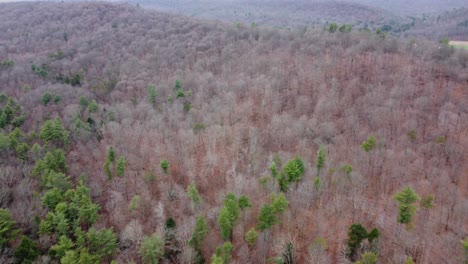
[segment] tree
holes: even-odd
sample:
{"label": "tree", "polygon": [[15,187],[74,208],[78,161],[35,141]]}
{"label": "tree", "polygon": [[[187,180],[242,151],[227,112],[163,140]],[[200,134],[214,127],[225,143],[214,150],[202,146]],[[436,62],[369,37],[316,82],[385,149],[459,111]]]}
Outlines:
{"label": "tree", "polygon": [[52,101],[53,96],[48,92],[47,92],[43,94],[41,98],[41,103],[45,106],[47,106],[49,103],[50,102]]}
{"label": "tree", "polygon": [[378,243],[380,235],[380,232],[378,228],[374,227],[368,234],[367,238],[369,242],[370,246],[370,250],[373,252],[378,253]]}
{"label": "tree", "polygon": [[129,204],[129,210],[132,212],[138,209],[140,205],[141,201],[141,196],[139,195],[134,195],[131,200]]}
{"label": "tree", "polygon": [[378,259],[378,257],[376,253],[372,252],[367,252],[363,254],[361,260],[354,263],[357,264],[373,264],[377,263]]}
{"label": "tree", "polygon": [[[214,256],[219,257],[216,259],[215,257],[215,261],[223,264],[227,264],[229,263],[231,259],[231,255],[233,250],[233,246],[232,243],[228,242],[226,242],[222,245],[224,246],[219,246],[216,248]],[[212,262],[213,260],[213,255],[212,257]]]}
{"label": "tree", "polygon": [[187,193],[192,202],[193,206],[194,206],[198,205],[201,201],[201,199],[197,188],[195,184],[196,183],[192,183],[188,185],[187,189]]}
{"label": "tree", "polygon": [[88,110],[90,113],[94,113],[98,111],[99,107],[98,102],[97,104],[96,100],[92,100],[89,104],[88,106]]}
{"label": "tree", "polygon": [[276,216],[275,211],[271,205],[267,204],[266,204],[262,206],[262,207],[257,218],[258,223],[257,224],[257,228],[261,231],[265,231],[264,234],[265,247],[264,250],[264,258],[266,259],[269,247],[269,243],[270,231],[274,224],[275,224],[279,221],[278,220]]}
{"label": "tree", "polygon": [[126,161],[125,157],[120,157],[117,162],[116,169],[116,174],[119,176],[123,176],[124,174],[127,161]]}
{"label": "tree", "polygon": [[242,195],[241,197],[240,195],[238,202],[238,206],[242,212],[242,216],[243,226],[245,223],[245,213],[246,209],[252,206],[248,197],[244,195]]}
{"label": "tree", "polygon": [[275,161],[271,161],[273,162],[271,163],[269,168],[271,172],[271,175],[273,179],[277,179],[279,178],[278,169],[277,165]]}
{"label": "tree", "polygon": [[185,96],[185,92],[183,90],[179,89],[177,89],[176,92],[176,99],[179,98],[184,98]]}
{"label": "tree", "polygon": [[88,98],[84,96],[80,96],[79,99],[79,104],[84,110],[87,106],[88,108],[89,102]]}
{"label": "tree", "polygon": [[409,257],[405,260],[404,264],[414,264],[414,262],[412,258],[413,257]]}
{"label": "tree", "polygon": [[111,180],[112,180],[113,175],[111,167],[111,165],[114,165],[116,158],[116,154],[115,150],[113,146],[110,146],[108,149],[107,158],[105,163],[104,164],[104,170],[110,181]]}
{"label": "tree", "polygon": [[15,252],[15,257],[17,261],[17,263],[28,264],[33,263],[36,258],[40,255],[40,253],[35,242],[27,237],[23,236],[22,240]]}
{"label": "tree", "polygon": [[158,264],[159,263],[159,259],[164,255],[164,241],[156,234],[154,234],[149,237],[144,237],[140,247],[140,254],[142,258],[144,263],[154,264]]}
{"label": "tree", "polygon": [[160,166],[165,174],[168,174],[168,170],[170,165],[169,166],[169,162],[165,159],[163,159],[162,161],[161,159]]}
{"label": "tree", "polygon": [[63,258],[66,254],[67,251],[72,250],[74,249],[75,245],[73,241],[68,237],[64,235],[61,235],[59,239],[58,244],[55,245],[50,248],[50,254],[55,257],[59,259]]}
{"label": "tree", "polygon": [[339,31],[343,33],[348,33],[352,31],[352,25],[348,24],[344,24],[339,27]]}
{"label": "tree", "polygon": [[280,214],[284,212],[287,208],[288,204],[288,202],[286,198],[284,193],[281,193],[277,195],[273,194],[271,196],[271,206],[274,214]]}
{"label": "tree", "polygon": [[361,146],[362,148],[365,152],[369,152],[373,150],[376,146],[376,140],[374,136],[372,135],[371,135],[367,138],[368,139],[364,141]]}
{"label": "tree", "polygon": [[60,260],[61,264],[97,264],[102,262],[99,256],[94,255],[90,253],[87,249],[83,248],[78,253],[74,250],[70,250],[66,252],[65,256]]}
{"label": "tree", "polygon": [[462,245],[463,249],[464,258],[464,262],[465,264],[468,263],[468,238],[466,238],[460,241]]}
{"label": "tree", "polygon": [[221,237],[225,240],[232,239],[232,234],[234,226],[238,218],[239,212],[239,208],[238,201],[235,195],[231,193],[228,193],[225,199],[224,204],[220,211],[217,221],[221,229]]}
{"label": "tree", "polygon": [[175,90],[180,90],[182,88],[181,81],[178,79],[176,79],[174,87]]}
{"label": "tree", "polygon": [[429,209],[434,207],[434,197],[433,195],[429,195],[427,196],[426,196],[421,199],[420,206],[425,209]]}
{"label": "tree", "polygon": [[16,222],[12,217],[8,209],[0,209],[0,247],[4,247],[5,246],[11,241],[16,238],[20,231],[17,227],[17,223]]}
{"label": "tree", "polygon": [[305,169],[303,161],[300,157],[297,157],[287,162],[286,166],[285,164],[284,171],[287,178],[288,183],[297,182],[299,181],[304,173]]}
{"label": "tree", "polygon": [[111,163],[109,160],[106,160],[105,164],[104,162],[104,170],[106,174],[107,175],[109,180],[112,180],[113,177],[112,172],[110,167]]}
{"label": "tree", "polygon": [[338,28],[338,24],[336,23],[332,23],[329,25],[328,32],[332,33],[335,33]]}
{"label": "tree", "polygon": [[113,146],[110,146],[108,150],[107,160],[112,163],[115,162],[116,155],[115,150]]}
{"label": "tree", "polygon": [[395,195],[394,198],[399,204],[399,213],[397,221],[402,224],[410,224],[412,220],[412,218],[415,213],[417,209],[417,207],[413,204],[416,202],[420,199],[419,197],[412,188],[408,186],[408,187],[404,189]]}
{"label": "tree", "polygon": [[224,264],[223,261],[222,257],[215,254],[213,254],[211,258],[211,264]]}
{"label": "tree", "polygon": [[318,178],[320,176],[320,172],[324,166],[324,165],[326,161],[326,154],[324,149],[323,146],[320,146],[318,151],[317,153],[316,164],[317,174]]}
{"label": "tree", "polygon": [[59,203],[63,201],[63,198],[62,193],[59,189],[55,188],[53,188],[45,193],[42,198],[42,205],[49,209],[49,210],[53,210],[57,205]]}
{"label": "tree", "polygon": [[250,228],[248,232],[247,232],[245,236],[245,240],[247,243],[249,247],[251,247],[255,246],[258,236],[258,234],[254,227],[253,227],[251,228]]}
{"label": "tree", "polygon": [[355,258],[358,248],[360,248],[362,241],[367,238],[368,234],[366,229],[359,223],[355,223],[350,226],[348,234],[348,239],[347,244],[349,251],[347,255],[353,261]]}
{"label": "tree", "polygon": [[380,230],[379,232],[378,228],[374,227],[368,234],[367,237],[370,243],[372,243],[380,237]]}
{"label": "tree", "polygon": [[321,179],[319,177],[315,177],[313,180],[313,185],[315,190],[318,191],[320,188],[322,184]]}
{"label": "tree", "polygon": [[149,85],[148,88],[148,99],[152,106],[154,107],[156,102],[156,99],[158,95],[157,93],[154,85]]}
{"label": "tree", "polygon": [[64,145],[68,143],[69,136],[69,132],[65,130],[59,118],[56,118],[51,120],[47,120],[42,127],[40,134],[40,139],[46,143],[52,142],[51,143]]}
{"label": "tree", "polygon": [[47,174],[51,171],[58,172],[66,172],[68,168],[66,161],[65,155],[63,150],[59,149],[55,149],[55,150],[49,152],[45,155],[43,159],[38,160],[35,167],[32,172],[33,177],[34,176],[39,176]]}
{"label": "tree", "polygon": [[258,222],[257,228],[262,231],[273,228],[271,227],[278,222],[275,212],[272,206],[268,204],[264,204],[266,205],[263,205],[257,218]]}
{"label": "tree", "polygon": [[352,165],[348,164],[346,164],[342,166],[341,169],[345,174],[349,176],[353,170],[353,169]]}
{"label": "tree", "polygon": [[209,227],[205,219],[201,214],[197,219],[193,233],[191,239],[189,240],[189,244],[193,247],[196,252],[195,263],[204,263],[204,258],[202,252],[204,240],[209,232]]}
{"label": "tree", "polygon": [[109,257],[115,254],[118,248],[117,238],[112,228],[108,229],[106,228],[98,230],[92,228],[87,232],[88,248],[90,253],[97,256],[101,258]]}

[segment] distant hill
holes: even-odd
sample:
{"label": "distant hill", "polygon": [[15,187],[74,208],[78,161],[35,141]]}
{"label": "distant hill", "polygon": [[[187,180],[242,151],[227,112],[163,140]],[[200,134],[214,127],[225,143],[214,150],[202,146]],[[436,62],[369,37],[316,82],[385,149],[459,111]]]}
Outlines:
{"label": "distant hill", "polygon": [[306,1],[302,0],[296,1],[267,0],[247,1],[242,0],[222,1],[207,0],[203,1],[175,0],[167,0],[132,0],[131,3],[166,11],[181,13],[190,16],[224,20],[251,24],[268,25],[284,27],[297,26],[322,26],[329,22],[350,23],[356,25],[367,25],[371,27],[376,27],[392,21],[404,20],[404,19],[376,6],[370,6],[350,1]]}
{"label": "distant hill", "polygon": [[357,29],[368,28],[372,30],[381,28],[386,32],[401,36],[416,35],[437,39],[441,36],[447,35],[466,36],[466,31],[462,28],[466,20],[466,12],[461,10],[468,8],[468,2],[460,0],[445,1],[441,0],[392,1],[376,0],[348,0],[334,1],[314,0],[310,1],[300,0],[256,0],[252,1],[240,0],[206,0],[202,1],[182,0],[130,0],[132,4],[164,11],[183,14],[195,17],[224,20],[232,22],[280,27],[299,27],[304,26],[320,28],[332,22],[351,24]]}
{"label": "distant hill", "polygon": [[404,36],[414,35],[419,36],[423,36],[432,39],[438,40],[443,38],[447,38],[457,40],[468,40],[468,8],[461,8],[455,10],[443,12],[443,13],[425,18],[419,19],[416,22],[414,27],[404,34]]}
{"label": "distant hill", "polygon": [[404,16],[420,16],[424,14],[435,14],[456,8],[464,7],[468,7],[468,1],[464,0],[399,0],[344,0],[346,1],[380,8],[393,13],[397,15]]}

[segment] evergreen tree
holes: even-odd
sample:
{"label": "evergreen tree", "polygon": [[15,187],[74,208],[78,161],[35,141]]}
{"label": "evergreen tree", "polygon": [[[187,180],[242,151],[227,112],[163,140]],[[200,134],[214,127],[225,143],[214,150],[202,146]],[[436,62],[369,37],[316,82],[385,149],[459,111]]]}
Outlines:
{"label": "evergreen tree", "polygon": [[180,90],[182,87],[181,82],[178,78],[175,82],[174,89],[176,90]]}
{"label": "evergreen tree", "polygon": [[48,143],[53,143],[59,145],[64,145],[68,143],[69,137],[69,132],[65,130],[59,118],[56,118],[51,120],[47,120],[42,127],[40,134],[40,137],[43,142]]}
{"label": "evergreen tree", "polygon": [[275,212],[272,206],[268,204],[264,204],[266,205],[263,205],[257,218],[258,222],[257,228],[261,231],[263,231],[267,229],[271,229],[273,226],[275,224],[279,221],[276,217]]}
{"label": "evergreen tree", "polygon": [[162,159],[164,160],[161,160],[160,165],[162,169],[165,174],[168,174],[169,164],[169,163],[166,159]]}
{"label": "evergreen tree", "polygon": [[149,85],[148,88],[148,99],[152,106],[154,107],[156,102],[156,99],[158,94],[157,93],[154,85]]}
{"label": "evergreen tree", "polygon": [[191,238],[189,241],[189,245],[191,245],[194,249],[196,253],[195,261],[193,262],[198,263],[204,263],[204,258],[202,252],[204,241],[206,237],[209,232],[209,227],[205,219],[201,214],[197,219],[193,233]]}
{"label": "evergreen tree", "polygon": [[304,163],[302,159],[299,157],[297,157],[291,160],[285,165],[284,170],[288,183],[297,182],[301,179],[305,171]]}
{"label": "evergreen tree", "polygon": [[84,109],[86,109],[88,107],[89,103],[89,102],[88,98],[84,96],[80,96],[79,99],[79,105]]}
{"label": "evergreen tree", "polygon": [[109,257],[115,254],[118,248],[117,238],[112,228],[107,230],[106,228],[98,230],[91,228],[87,234],[88,248],[90,253],[94,255],[98,256],[102,259],[103,258]]}
{"label": "evergreen tree", "polygon": [[125,171],[126,165],[126,161],[125,157],[122,157],[118,159],[116,167],[116,174],[119,176],[123,176]]}
{"label": "evergreen tree", "polygon": [[218,218],[218,223],[221,229],[221,237],[225,240],[232,239],[232,234],[234,226],[238,218],[239,212],[239,208],[238,201],[235,195],[229,192],[224,202],[224,206],[220,211]]}
{"label": "evergreen tree", "polygon": [[35,167],[32,172],[33,177],[34,176],[42,176],[49,173],[50,171],[59,172],[65,173],[67,171],[68,167],[66,163],[66,160],[65,155],[63,150],[59,149],[55,149],[55,150],[49,152],[45,155],[43,159],[38,160]]}
{"label": "evergreen tree", "polygon": [[88,106],[88,110],[90,113],[94,113],[98,111],[99,107],[98,102],[97,104],[96,100],[92,100],[89,104]]}
{"label": "evergreen tree", "polygon": [[154,234],[152,236],[143,238],[143,240],[140,247],[140,254],[142,258],[144,263],[153,264],[157,264],[159,263],[159,259],[164,255],[164,243],[158,235]]}
{"label": "evergreen tree", "polygon": [[329,25],[328,32],[332,33],[335,33],[338,28],[338,24],[336,23],[332,23]]}
{"label": "evergreen tree", "polygon": [[187,190],[187,195],[188,195],[192,202],[192,207],[194,207],[201,203],[201,199],[198,190],[195,184],[196,183],[192,183],[188,185]]}
{"label": "evergreen tree", "polygon": [[22,240],[15,252],[15,257],[17,261],[17,263],[25,264],[29,264],[33,263],[40,254],[40,253],[35,242],[27,237],[23,236]]}
{"label": "evergreen tree", "polygon": [[245,224],[245,213],[246,209],[252,206],[248,197],[243,195],[239,197],[238,204],[239,209],[242,210],[242,217],[243,227]]}
{"label": "evergreen tree", "polygon": [[213,254],[211,258],[211,264],[224,264],[223,261],[222,257],[219,256],[215,254]]}
{"label": "evergreen tree", "polygon": [[115,150],[113,146],[110,146],[108,150],[107,160],[112,163],[115,162],[116,156]]}
{"label": "evergreen tree", "polygon": [[361,146],[362,148],[365,152],[369,152],[373,150],[376,146],[376,140],[374,136],[372,135],[370,135],[367,139],[367,140],[363,142]]}
{"label": "evergreen tree", "polygon": [[65,255],[67,251],[72,250],[74,249],[75,245],[73,241],[68,237],[64,235],[62,235],[59,239],[58,244],[55,245],[50,248],[50,254],[55,257],[59,259],[63,258]]}
{"label": "evergreen tree", "polygon": [[417,209],[416,205],[413,204],[418,201],[420,199],[419,197],[411,187],[407,187],[395,195],[394,198],[399,204],[399,213],[397,221],[402,224],[410,224],[412,220],[412,218],[415,213]]}
{"label": "evergreen tree", "polygon": [[108,160],[106,160],[104,164],[104,170],[106,174],[107,175],[109,180],[112,180],[113,177],[112,172],[110,166],[111,166],[111,162]]}
{"label": "evergreen tree", "polygon": [[215,252],[216,256],[220,257],[222,261],[221,263],[225,264],[229,264],[229,263],[231,259],[231,255],[234,248],[233,247],[232,243],[228,242],[225,242],[222,247],[217,247]]}
{"label": "evergreen tree", "polygon": [[8,209],[0,209],[0,248],[5,246],[11,241],[16,238],[20,231],[17,227],[17,223],[16,222],[12,217]]}
{"label": "evergreen tree", "polygon": [[49,102],[51,102],[53,98],[53,96],[48,92],[47,92],[43,94],[41,98],[41,103],[45,106],[47,106]]}
{"label": "evergreen tree", "polygon": [[348,236],[347,246],[349,251],[347,255],[352,260],[354,260],[357,253],[357,251],[360,247],[363,240],[367,238],[368,234],[366,229],[359,223],[355,223],[357,224],[352,224],[349,229]]}
{"label": "evergreen tree", "polygon": [[317,153],[316,164],[317,174],[318,178],[320,176],[320,172],[323,168],[325,164],[326,160],[326,154],[324,149],[323,146],[320,146],[318,151]]}
{"label": "evergreen tree", "polygon": [[378,260],[378,257],[376,253],[372,252],[367,252],[363,254],[361,260],[354,263],[357,264],[376,264]]}
{"label": "evergreen tree", "polygon": [[278,171],[277,164],[273,161],[270,166],[271,176],[275,179],[279,178],[278,177]]}
{"label": "evergreen tree", "polygon": [[285,193],[281,193],[277,195],[273,194],[271,196],[271,206],[274,214],[280,214],[284,212],[287,208],[288,204],[288,202],[284,194]]}
{"label": "evergreen tree", "polygon": [[245,240],[247,243],[249,247],[253,247],[256,243],[258,236],[258,234],[254,227],[250,228],[248,232],[247,232],[245,236]]}

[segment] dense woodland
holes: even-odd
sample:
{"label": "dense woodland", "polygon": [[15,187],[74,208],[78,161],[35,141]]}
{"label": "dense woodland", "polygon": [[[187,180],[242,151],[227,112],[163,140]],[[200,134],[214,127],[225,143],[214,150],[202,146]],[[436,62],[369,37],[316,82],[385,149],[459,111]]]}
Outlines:
{"label": "dense woodland", "polygon": [[411,1],[399,0],[388,1],[384,0],[344,0],[336,1],[314,0],[206,0],[202,1],[182,0],[128,0],[134,5],[197,17],[264,26],[272,26],[280,28],[295,28],[300,27],[321,28],[332,23],[349,24],[356,30],[375,30],[380,29],[394,36],[417,37],[422,37],[437,41],[444,38],[460,40],[468,40],[468,2],[463,0],[415,0]]}
{"label": "dense woodland", "polygon": [[345,28],[281,30],[263,27],[226,24],[151,11],[124,4],[86,3],[0,3],[0,263],[382,263],[468,263],[468,175],[467,150],[468,142],[468,53],[446,45],[417,39],[398,39],[381,32],[349,30]]}

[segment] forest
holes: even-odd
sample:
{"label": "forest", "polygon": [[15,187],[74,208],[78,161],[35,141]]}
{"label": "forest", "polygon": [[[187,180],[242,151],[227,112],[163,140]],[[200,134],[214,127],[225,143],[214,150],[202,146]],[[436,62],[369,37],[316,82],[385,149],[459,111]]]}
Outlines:
{"label": "forest", "polygon": [[380,30],[358,30],[340,22],[317,28],[300,27],[287,29],[210,20],[145,9],[132,4],[95,2],[73,3],[36,2],[32,3],[0,3],[0,229],[0,263],[210,263],[214,264],[243,263],[356,263],[361,264],[384,263],[468,263],[468,51],[450,46],[447,41],[436,42],[417,37],[400,38]]}
{"label": "forest", "polygon": [[332,23],[349,24],[357,30],[375,30],[380,29],[395,36],[426,38],[437,41],[444,38],[468,41],[468,2],[464,0],[415,0],[411,1],[399,0],[388,1],[384,0],[344,0],[336,1],[314,0],[205,0],[201,1],[183,0],[129,0],[129,3],[148,8],[195,17],[221,20],[236,23],[244,23],[250,25],[271,26],[279,28],[295,28],[299,27],[322,28]]}

